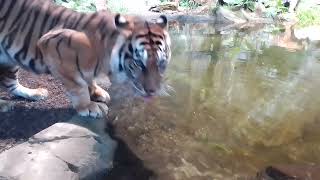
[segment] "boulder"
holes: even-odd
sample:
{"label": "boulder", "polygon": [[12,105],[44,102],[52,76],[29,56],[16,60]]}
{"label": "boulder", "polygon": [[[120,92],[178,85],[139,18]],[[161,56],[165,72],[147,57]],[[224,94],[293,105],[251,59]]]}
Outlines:
{"label": "boulder", "polygon": [[220,7],[215,10],[216,21],[217,23],[226,24],[233,24],[233,23],[237,24],[246,23],[247,21],[246,19],[242,18],[241,17],[237,12],[234,12],[226,8]]}
{"label": "boulder", "polygon": [[291,164],[289,165],[275,165],[267,167],[262,171],[258,173],[257,179],[260,180],[294,180],[309,180],[307,179],[313,180],[320,179],[320,167],[319,165],[299,164]]}
{"label": "boulder", "polygon": [[[4,179],[27,180],[67,180],[90,179],[99,179],[106,174],[108,169],[112,168],[112,163],[116,142],[112,140],[109,136],[96,128],[100,125],[93,125],[84,121],[79,121],[76,124],[74,120],[73,122],[63,123],[57,123],[31,137],[28,141],[14,147],[0,154],[0,180]],[[90,120],[93,121],[100,121],[98,120]]]}

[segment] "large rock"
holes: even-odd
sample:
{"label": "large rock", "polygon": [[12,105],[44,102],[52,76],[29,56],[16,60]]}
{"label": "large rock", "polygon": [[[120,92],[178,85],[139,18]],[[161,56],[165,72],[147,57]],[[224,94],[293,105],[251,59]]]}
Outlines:
{"label": "large rock", "polygon": [[320,178],[320,166],[318,165],[298,164],[293,164],[289,165],[277,165],[266,167],[266,169],[258,173],[257,180],[310,180],[319,180]]}
{"label": "large rock", "polygon": [[33,136],[28,141],[10,149],[0,154],[0,180],[4,179],[27,180],[67,180],[90,179],[98,179],[102,177],[112,165],[113,155],[117,144],[108,135],[102,132],[102,128],[97,127],[104,127],[99,125],[86,124],[85,121],[78,121],[78,123],[57,123]]}
{"label": "large rock", "polygon": [[215,13],[216,17],[216,21],[217,23],[226,24],[233,24],[233,23],[237,24],[246,23],[247,21],[238,14],[237,13],[225,8],[221,7],[220,7],[216,9]]}

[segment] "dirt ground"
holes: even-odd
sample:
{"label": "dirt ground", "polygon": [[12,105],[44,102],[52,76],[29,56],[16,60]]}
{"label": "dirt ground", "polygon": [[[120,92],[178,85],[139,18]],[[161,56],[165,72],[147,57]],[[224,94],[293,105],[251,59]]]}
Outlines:
{"label": "dirt ground", "polygon": [[[69,120],[76,112],[70,107],[70,103],[65,94],[62,84],[49,75],[35,75],[20,69],[19,79],[21,84],[31,88],[41,87],[49,89],[49,96],[46,100],[42,100],[37,102],[28,101],[23,99],[10,96],[6,92],[1,89],[0,92],[0,98],[14,101],[16,107],[12,111],[4,113],[0,113],[0,152],[10,148],[26,140],[31,136],[55,123]],[[115,155],[114,168],[110,171],[105,179],[120,180],[143,180],[152,179],[155,175],[153,171],[144,166],[143,162],[137,156],[129,147],[126,142],[129,138],[121,138],[124,137],[130,137],[130,135],[126,134],[125,126],[114,126],[109,123],[106,123],[106,130],[110,135],[113,138],[118,141],[118,148]]]}
{"label": "dirt ground", "polygon": [[71,118],[76,112],[69,107],[69,102],[63,92],[62,86],[59,82],[55,80],[50,76],[37,76],[33,74],[24,71],[20,71],[20,75],[19,79],[22,84],[32,88],[38,87],[42,87],[46,88],[50,90],[50,97],[45,100],[37,102],[28,101],[20,98],[13,97],[9,95],[2,88],[0,91],[0,98],[5,99],[9,99],[15,102],[15,107],[13,111],[8,112],[4,113],[0,113],[0,152],[16,144],[25,140],[29,137],[42,130],[59,121],[65,121]]}

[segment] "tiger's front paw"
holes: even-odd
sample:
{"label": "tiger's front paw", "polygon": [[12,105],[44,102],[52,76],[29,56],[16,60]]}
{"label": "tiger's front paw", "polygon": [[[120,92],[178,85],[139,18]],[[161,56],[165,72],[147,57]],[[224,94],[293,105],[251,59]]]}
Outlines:
{"label": "tiger's front paw", "polygon": [[37,100],[42,100],[47,98],[49,93],[48,94],[48,90],[43,88],[38,88],[32,97],[34,100],[39,101]]}
{"label": "tiger's front paw", "polygon": [[109,93],[100,87],[98,86],[92,93],[90,97],[92,101],[99,102],[101,102],[108,103],[110,100],[111,99]]}
{"label": "tiger's front paw", "polygon": [[78,114],[81,116],[87,117],[100,118],[107,115],[108,113],[108,107],[107,105],[103,103],[92,102],[86,107],[78,110]]}

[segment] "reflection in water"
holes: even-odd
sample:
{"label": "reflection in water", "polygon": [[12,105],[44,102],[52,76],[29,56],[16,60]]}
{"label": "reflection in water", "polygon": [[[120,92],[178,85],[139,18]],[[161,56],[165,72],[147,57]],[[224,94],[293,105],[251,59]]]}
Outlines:
{"label": "reflection in water", "polygon": [[148,166],[165,179],[231,179],[239,177],[252,177],[259,169],[272,164],[301,163],[320,163],[318,152],[320,148],[320,99],[317,94],[320,88],[320,65],[316,49],[294,40],[291,36],[291,28],[285,28],[284,32],[274,26],[255,31],[247,31],[231,30],[222,32],[218,31],[212,26],[188,25],[172,30],[173,44],[173,56],[168,75],[170,84],[176,91],[169,97],[164,97],[147,104],[127,98],[118,101],[125,101],[124,105],[114,103],[113,107],[117,112],[117,122],[123,122],[134,142],[131,146],[136,146],[138,153]]}

